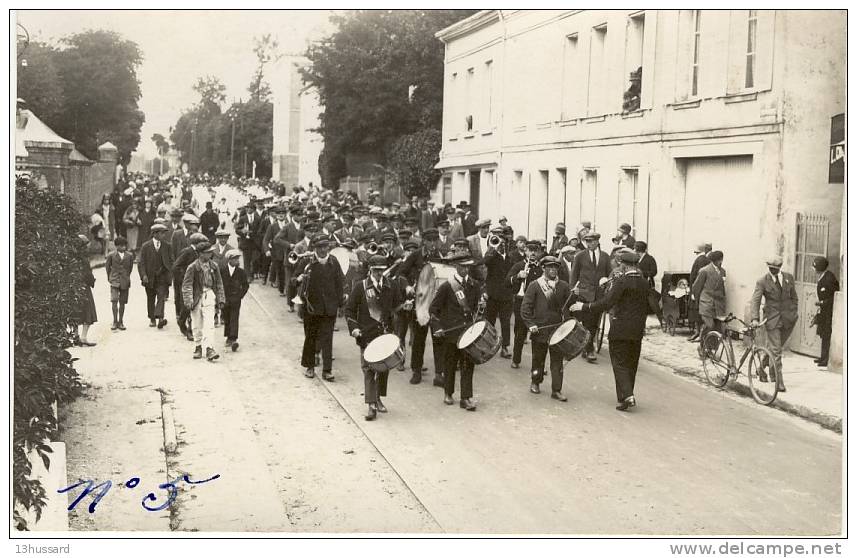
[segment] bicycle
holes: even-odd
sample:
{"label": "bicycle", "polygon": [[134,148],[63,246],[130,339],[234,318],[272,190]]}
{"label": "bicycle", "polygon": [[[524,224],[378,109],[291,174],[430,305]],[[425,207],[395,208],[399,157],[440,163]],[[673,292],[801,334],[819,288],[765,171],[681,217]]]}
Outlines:
{"label": "bicycle", "polygon": [[767,320],[757,324],[748,324],[733,315],[733,313],[715,320],[726,324],[736,319],[745,327],[737,333],[745,339],[745,349],[737,364],[731,334],[725,334],[718,331],[710,331],[700,340],[699,353],[707,381],[714,386],[720,388],[724,387],[731,378],[737,378],[745,362],[748,361],[747,376],[751,394],[757,403],[768,406],[776,399],[778,393],[777,386],[781,383],[774,356],[767,348],[756,344],[755,333]]}

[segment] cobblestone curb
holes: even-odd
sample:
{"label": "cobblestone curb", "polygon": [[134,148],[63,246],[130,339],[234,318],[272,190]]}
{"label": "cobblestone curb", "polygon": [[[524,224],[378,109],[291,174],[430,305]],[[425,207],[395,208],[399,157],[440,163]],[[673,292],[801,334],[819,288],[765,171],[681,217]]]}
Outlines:
{"label": "cobblestone curb", "polygon": [[[698,361],[695,366],[688,365],[688,355],[680,354],[678,350],[658,342],[658,336],[664,335],[659,328],[649,326],[646,331],[646,339],[653,342],[643,342],[641,357],[646,360],[670,369],[675,373],[680,375],[694,378],[712,389],[718,389],[708,383],[701,365]],[[803,405],[778,398],[771,406],[787,413],[803,418],[835,432],[842,434],[842,418]],[[724,389],[748,398],[752,397],[748,385],[735,381],[730,381]]]}

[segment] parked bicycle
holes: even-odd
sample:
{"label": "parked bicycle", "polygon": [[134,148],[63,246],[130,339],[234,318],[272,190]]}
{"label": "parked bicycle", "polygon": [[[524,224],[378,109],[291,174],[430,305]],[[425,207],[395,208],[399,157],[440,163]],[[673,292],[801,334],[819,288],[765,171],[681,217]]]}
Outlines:
{"label": "parked bicycle", "polygon": [[[700,342],[699,351],[706,377],[709,383],[719,388],[725,387],[730,378],[735,378],[742,373],[742,367],[747,361],[747,376],[751,395],[761,405],[770,405],[776,399],[779,374],[774,356],[767,348],[756,344],[756,330],[764,324],[767,319],[757,324],[748,324],[733,315],[733,313],[715,320],[725,325],[735,320],[744,326],[740,331],[729,330],[724,327],[724,333],[713,331],[708,332]],[[737,363],[732,338],[734,332],[743,337],[745,345],[744,351]]]}

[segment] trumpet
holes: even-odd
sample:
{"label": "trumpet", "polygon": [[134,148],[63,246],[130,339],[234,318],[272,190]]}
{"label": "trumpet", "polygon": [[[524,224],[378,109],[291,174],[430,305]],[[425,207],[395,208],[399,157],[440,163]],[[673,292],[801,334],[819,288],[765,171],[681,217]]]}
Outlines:
{"label": "trumpet", "polygon": [[495,250],[499,247],[504,244],[503,239],[498,235],[490,235],[487,242],[489,247],[495,248]]}
{"label": "trumpet", "polygon": [[[381,273],[385,277],[389,277],[392,272],[400,265],[404,262],[405,258],[401,257],[395,261],[386,269]],[[383,248],[380,249],[383,250]]]}
{"label": "trumpet", "polygon": [[301,258],[306,257],[313,256],[314,252],[309,251],[299,254],[293,250],[287,255],[287,260],[289,264],[294,265],[298,263]]}
{"label": "trumpet", "polygon": [[366,249],[367,253],[372,256],[376,255],[379,249],[378,243],[374,242],[369,242],[371,243],[367,244]]}

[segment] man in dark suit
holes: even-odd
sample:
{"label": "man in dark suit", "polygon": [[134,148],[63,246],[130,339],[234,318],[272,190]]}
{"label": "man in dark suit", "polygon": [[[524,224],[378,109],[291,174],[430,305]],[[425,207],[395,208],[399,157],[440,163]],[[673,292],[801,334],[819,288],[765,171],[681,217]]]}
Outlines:
{"label": "man in dark suit", "polygon": [[486,279],[485,283],[486,291],[488,297],[486,307],[486,320],[494,327],[499,316],[502,339],[500,356],[509,359],[513,356],[509,351],[511,317],[514,305],[514,292],[511,283],[506,278],[512,266],[512,261],[506,253],[506,244],[502,242],[495,248],[490,246],[483,260]]}
{"label": "man in dark suit", "polygon": [[[587,248],[576,254],[569,279],[569,283],[578,295],[579,299],[586,302],[595,302],[600,279],[608,277],[611,267],[608,255],[599,247],[600,233],[590,232],[583,237]],[[583,354],[587,361],[593,363],[597,361],[594,352],[594,339],[596,331],[600,324],[600,312],[584,312],[578,316],[583,324],[592,334]]]}
{"label": "man in dark suit", "polygon": [[821,356],[815,360],[819,367],[828,365],[829,354],[832,331],[833,308],[835,292],[839,291],[840,287],[838,280],[834,274],[828,269],[829,265],[827,258],[820,256],[814,259],[813,266],[817,274],[817,299],[816,305],[818,309],[817,314],[814,320],[817,334],[821,337]]}
{"label": "man in dark suit", "polygon": [[452,396],[455,389],[455,379],[456,369],[460,369],[460,407],[469,411],[476,411],[476,405],[472,400],[474,362],[467,353],[459,349],[457,342],[464,328],[472,323],[479,303],[484,301],[485,294],[480,283],[470,278],[470,269],[475,263],[471,257],[463,254],[446,259],[448,263],[456,266],[456,273],[439,287],[430,307],[432,329],[435,339],[444,343],[445,366],[444,403],[451,406],[454,402]]}
{"label": "man in dark suit", "polygon": [[465,238],[473,235],[477,233],[478,225],[477,226],[478,217],[471,210],[471,208],[468,202],[462,201],[459,205],[463,212],[462,222],[462,232]]}
{"label": "man in dark suit", "polygon": [[440,217],[437,222],[438,240],[438,250],[442,256],[445,256],[452,250],[454,239],[450,234],[450,222],[444,217]]}
{"label": "man in dark suit", "polygon": [[199,218],[200,220],[200,227],[202,232],[207,238],[209,242],[213,244],[215,241],[215,233],[220,226],[220,221],[218,215],[213,209],[213,205],[211,201],[206,202],[206,209]]}
{"label": "man in dark suit", "polygon": [[263,248],[269,260],[269,268],[268,275],[270,278],[271,287],[275,287],[282,283],[284,272],[284,256],[281,246],[274,245],[274,239],[286,225],[284,209],[278,208],[273,210],[274,222],[267,226],[263,240]]}
{"label": "man in dark suit", "polygon": [[252,282],[256,272],[259,255],[256,240],[261,223],[261,219],[255,211],[255,205],[251,202],[246,205],[246,211],[238,220],[236,224],[235,230],[239,240],[239,248],[242,250],[245,268],[248,274],[248,281]]}
{"label": "man in dark suit", "polygon": [[315,253],[314,257],[304,257],[297,265],[295,283],[301,285],[300,292],[303,308],[303,322],[305,335],[301,363],[306,368],[305,375],[308,379],[315,377],[315,358],[317,348],[321,350],[323,371],[322,378],[327,381],[333,381],[332,366],[332,342],[333,330],[338,311],[343,302],[344,288],[344,276],[340,266],[335,257],[329,254],[329,239],[324,235],[318,235],[311,241]]}
{"label": "man in dark suit", "polygon": [[[197,248],[203,241],[207,243],[207,239],[203,233],[192,233],[189,238],[190,244],[174,257],[172,273],[174,278],[174,288],[176,293],[180,293],[187,268],[198,258],[198,253]],[[183,296],[177,296],[175,300],[177,316],[177,321],[181,334],[191,341],[193,340],[193,335],[190,323],[191,315],[191,310],[183,304]]]}
{"label": "man in dark suit", "polygon": [[[694,251],[697,255],[691,267],[689,279],[689,284],[693,286],[700,270],[709,265],[711,261],[708,255],[712,250],[712,245],[709,243],[700,243]],[[694,329],[694,333],[687,341],[694,342],[698,340],[701,334],[702,321],[699,315],[699,301],[692,294],[688,309],[688,315],[689,321]]]}
{"label": "man in dark suit", "polygon": [[777,374],[777,390],[786,391],[783,380],[782,369],[782,348],[786,343],[797,321],[798,299],[794,283],[794,278],[791,274],[780,271],[784,260],[779,256],[773,256],[767,259],[768,272],[756,282],[755,288],[750,302],[751,324],[757,324],[759,320],[761,300],[765,298],[764,314],[768,345],[775,358]]}
{"label": "man in dark suit", "polygon": [[364,352],[369,343],[380,336],[391,331],[393,327],[393,317],[399,309],[409,310],[413,301],[407,301],[402,290],[397,287],[395,282],[382,275],[387,266],[387,260],[383,256],[375,255],[368,260],[369,276],[355,283],[347,302],[344,313],[350,334],[356,341],[360,349],[361,363],[364,379],[364,401],[368,406],[368,411],[365,417],[367,421],[375,420],[378,412],[386,413],[387,409],[380,398],[386,394],[389,371],[377,372],[370,369],[364,358]]}
{"label": "man in dark suit", "polygon": [[619,267],[623,270],[609,290],[607,296],[596,302],[577,302],[571,306],[571,311],[580,311],[598,314],[613,308],[609,335],[609,350],[615,379],[618,404],[617,410],[624,411],[637,405],[634,395],[635,380],[648,311],[648,283],[636,266],[637,254],[631,250],[618,254]]}
{"label": "man in dark suit", "polygon": [[528,286],[521,307],[521,315],[530,333],[532,341],[532,362],[530,391],[535,394],[540,393],[540,385],[544,378],[546,357],[550,352],[551,398],[564,402],[568,399],[561,393],[563,382],[563,354],[557,347],[549,346],[548,343],[558,324],[564,321],[566,314],[564,304],[569,299],[570,289],[568,283],[557,278],[561,262],[554,256],[545,256],[540,263],[544,274]]}
{"label": "man in dark suit", "polygon": [[548,251],[548,255],[556,256],[562,248],[568,244],[568,239],[565,234],[566,228],[564,223],[558,223],[555,228],[555,233],[551,243],[550,249]]}
{"label": "man in dark suit", "polygon": [[523,347],[528,331],[521,315],[521,307],[527,287],[542,274],[542,270],[538,262],[544,254],[542,245],[537,240],[530,240],[526,242],[526,258],[512,265],[506,277],[506,282],[511,285],[512,292],[514,293],[513,310],[515,316],[514,335],[511,367],[517,369],[520,365]]}
{"label": "man in dark suit", "polygon": [[559,266],[559,271],[558,278],[568,283],[569,282],[574,263],[574,258],[577,252],[577,250],[570,244],[569,244],[560,249],[558,256]]}
{"label": "man in dark suit", "polygon": [[224,329],[224,335],[226,339],[226,346],[231,348],[234,353],[239,347],[238,338],[241,302],[249,289],[249,285],[245,271],[238,266],[241,255],[241,251],[233,249],[226,254],[226,265],[220,266],[220,270],[225,296],[225,303],[222,310]]}
{"label": "man in dark suit", "polygon": [[143,244],[140,254],[140,260],[138,266],[138,271],[147,295],[147,311],[150,322],[149,326],[154,328],[157,320],[157,326],[160,330],[168,323],[164,316],[164,306],[171,282],[171,272],[173,265],[173,258],[170,244],[162,239],[167,228],[161,224],[154,224],[151,228],[152,238]]}

